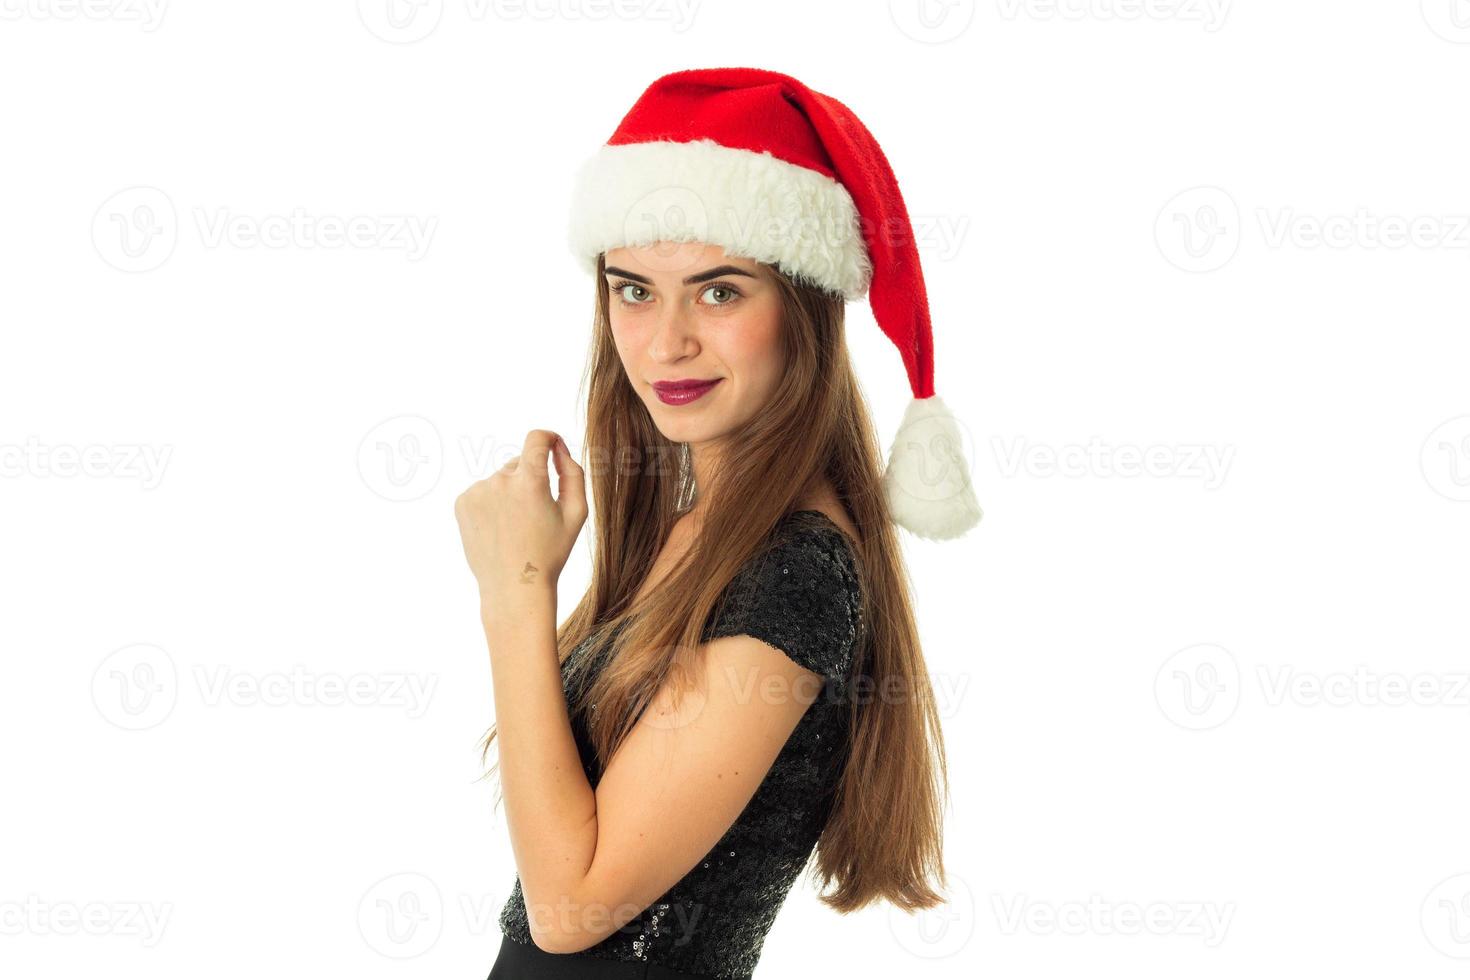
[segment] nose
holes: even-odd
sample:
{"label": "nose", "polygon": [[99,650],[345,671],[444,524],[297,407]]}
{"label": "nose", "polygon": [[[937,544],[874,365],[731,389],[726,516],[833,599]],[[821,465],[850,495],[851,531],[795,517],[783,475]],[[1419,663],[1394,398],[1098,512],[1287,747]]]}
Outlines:
{"label": "nose", "polygon": [[659,311],[658,318],[649,338],[648,355],[659,363],[676,361],[697,352],[698,346],[693,315],[681,304],[669,304]]}

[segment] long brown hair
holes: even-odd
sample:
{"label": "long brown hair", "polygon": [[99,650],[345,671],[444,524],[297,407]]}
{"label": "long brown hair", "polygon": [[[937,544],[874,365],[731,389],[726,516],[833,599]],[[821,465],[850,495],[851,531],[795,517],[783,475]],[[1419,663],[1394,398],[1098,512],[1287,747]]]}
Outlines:
{"label": "long brown hair", "polygon": [[[921,649],[900,546],[882,494],[880,446],[847,354],[842,297],[808,285],[767,264],[780,292],[786,367],[767,409],[722,441],[710,487],[694,487],[686,447],[662,436],[628,380],[612,336],[604,256],[597,260],[594,334],[585,375],[587,429],[581,462],[590,476],[594,534],[592,584],[556,633],[561,661],[589,638],[604,667],[589,684],[577,683],[573,715],[592,703],[586,730],[603,768],[661,685],[701,673],[697,653],[703,626],[740,567],[764,549],[779,521],[828,480],[860,535],[855,547],[863,593],[862,630],[849,679],[850,743],[827,822],[816,847],[815,874],[818,888],[835,887],[819,900],[845,914],[882,899],[910,912],[944,903],[930,881],[946,886],[941,843],[949,787],[940,720]],[[666,578],[634,608],[633,599],[694,492],[707,499],[699,532]],[[496,734],[493,725],[483,740],[482,763]],[[583,656],[570,677],[585,671],[591,658]]]}

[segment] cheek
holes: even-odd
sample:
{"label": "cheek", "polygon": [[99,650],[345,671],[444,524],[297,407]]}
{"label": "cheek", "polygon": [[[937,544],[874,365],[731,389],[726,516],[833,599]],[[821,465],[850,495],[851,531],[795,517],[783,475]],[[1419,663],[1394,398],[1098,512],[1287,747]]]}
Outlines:
{"label": "cheek", "polygon": [[629,362],[636,357],[640,348],[640,334],[636,319],[628,317],[616,312],[609,314],[609,326],[613,342],[623,360]]}
{"label": "cheek", "polygon": [[729,318],[718,331],[721,358],[728,367],[744,380],[747,388],[763,391],[773,386],[782,369],[778,311],[764,311],[748,316]]}

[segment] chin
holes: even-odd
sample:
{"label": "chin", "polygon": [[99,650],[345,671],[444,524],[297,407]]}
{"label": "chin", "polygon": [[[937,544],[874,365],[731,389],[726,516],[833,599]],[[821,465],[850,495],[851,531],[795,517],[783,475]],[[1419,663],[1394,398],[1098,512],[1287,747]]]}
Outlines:
{"label": "chin", "polygon": [[656,427],[663,436],[671,442],[696,444],[707,442],[718,436],[724,430],[723,426],[712,424],[706,420],[697,420],[671,417],[679,414],[682,410],[659,403],[650,407],[651,415]]}
{"label": "chin", "polygon": [[709,437],[706,433],[706,427],[683,424],[662,424],[655,415],[656,426],[662,435],[671,442],[696,444],[707,441]]}

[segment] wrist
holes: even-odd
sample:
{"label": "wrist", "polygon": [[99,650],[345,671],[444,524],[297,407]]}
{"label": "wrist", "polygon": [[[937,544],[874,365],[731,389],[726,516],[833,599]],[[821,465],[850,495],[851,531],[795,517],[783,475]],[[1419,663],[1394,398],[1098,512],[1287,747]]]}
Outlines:
{"label": "wrist", "polygon": [[519,584],[511,589],[499,591],[493,594],[483,590],[480,593],[480,616],[483,624],[487,627],[523,621],[541,614],[549,615],[554,622],[556,607],[556,589],[553,583]]}

